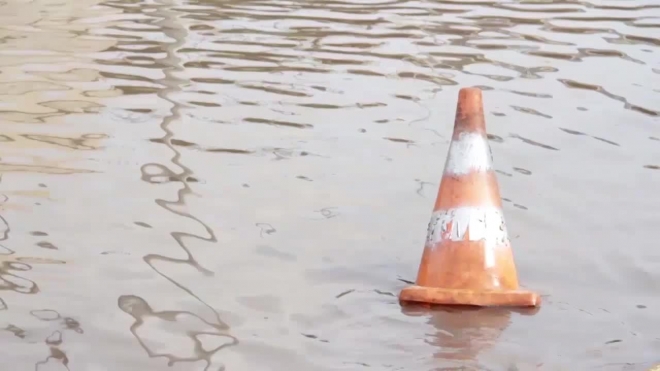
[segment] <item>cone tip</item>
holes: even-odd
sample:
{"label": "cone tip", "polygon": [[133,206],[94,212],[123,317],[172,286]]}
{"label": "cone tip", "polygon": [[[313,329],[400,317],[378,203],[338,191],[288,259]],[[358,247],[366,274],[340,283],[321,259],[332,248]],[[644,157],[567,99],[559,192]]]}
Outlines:
{"label": "cone tip", "polygon": [[459,96],[465,99],[472,99],[481,97],[482,93],[481,89],[477,87],[464,87],[459,90]]}
{"label": "cone tip", "polygon": [[482,100],[482,90],[476,87],[466,87],[460,89],[459,93],[458,102],[459,106],[467,108],[475,112],[483,109]]}
{"label": "cone tip", "polygon": [[485,121],[483,113],[482,90],[476,87],[466,87],[460,89],[457,105],[455,127],[455,131],[472,131],[485,133]]}

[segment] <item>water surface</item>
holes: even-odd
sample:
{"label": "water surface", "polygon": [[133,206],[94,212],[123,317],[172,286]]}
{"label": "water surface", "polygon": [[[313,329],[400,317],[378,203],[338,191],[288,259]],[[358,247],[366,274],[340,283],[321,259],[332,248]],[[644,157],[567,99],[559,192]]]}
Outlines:
{"label": "water surface", "polygon": [[[0,365],[5,370],[460,370],[645,370],[660,359],[660,259],[656,235],[660,198],[660,6],[654,1],[276,1],[0,0]],[[475,85],[483,88],[487,123],[521,283],[543,294],[544,304],[537,313],[504,310],[438,311],[400,308],[395,295],[416,275],[427,226],[449,145],[458,88]]]}

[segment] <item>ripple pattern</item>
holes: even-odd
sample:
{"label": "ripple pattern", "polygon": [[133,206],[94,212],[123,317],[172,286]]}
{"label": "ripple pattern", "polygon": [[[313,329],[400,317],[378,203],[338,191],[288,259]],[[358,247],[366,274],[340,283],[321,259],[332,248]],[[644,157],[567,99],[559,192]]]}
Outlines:
{"label": "ripple pattern", "polygon": [[[488,0],[338,0],[316,1],[235,0],[84,0],[75,2],[0,0],[0,336],[6,351],[0,359],[0,369],[71,370],[131,369],[142,370],[343,370],[555,369],[646,370],[656,362],[660,338],[651,325],[659,321],[660,257],[655,246],[660,168],[660,6],[653,0],[492,1]],[[544,307],[538,312],[499,310],[468,311],[400,309],[396,293],[413,280],[450,138],[458,88],[478,86],[484,91],[489,134],[521,281],[544,294]]]}

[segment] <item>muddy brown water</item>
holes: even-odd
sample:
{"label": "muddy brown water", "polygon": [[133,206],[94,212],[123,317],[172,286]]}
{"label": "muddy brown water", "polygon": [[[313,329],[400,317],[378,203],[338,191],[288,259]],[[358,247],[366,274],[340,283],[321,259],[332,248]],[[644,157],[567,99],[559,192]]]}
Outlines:
{"label": "muddy brown water", "polygon": [[[660,7],[655,0],[603,1],[184,1],[0,0],[0,370],[75,371],[168,370],[646,370],[660,360],[660,258],[657,233],[660,205]],[[536,313],[502,310],[456,311],[401,308],[395,295],[415,277],[450,137],[458,88],[479,85],[484,91],[487,124],[521,283],[543,294],[543,306]]]}

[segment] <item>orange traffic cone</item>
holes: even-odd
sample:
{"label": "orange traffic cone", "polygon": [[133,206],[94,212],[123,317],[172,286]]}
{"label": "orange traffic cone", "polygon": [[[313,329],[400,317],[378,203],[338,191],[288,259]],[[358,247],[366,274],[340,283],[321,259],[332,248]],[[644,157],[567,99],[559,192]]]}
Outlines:
{"label": "orange traffic cone", "polygon": [[492,156],[488,142],[483,111],[481,90],[474,88],[462,88],[459,93],[453,136],[432,217],[429,225],[427,239],[415,285],[402,290],[399,297],[401,302],[417,302],[452,305],[499,306],[539,306],[540,295],[519,289],[516,268],[504,218],[497,179],[492,166]]}

